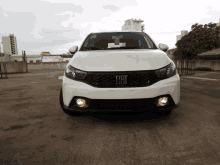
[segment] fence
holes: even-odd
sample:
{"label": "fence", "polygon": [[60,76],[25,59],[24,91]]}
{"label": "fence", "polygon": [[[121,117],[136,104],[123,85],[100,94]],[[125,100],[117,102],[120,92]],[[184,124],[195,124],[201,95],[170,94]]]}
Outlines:
{"label": "fence", "polygon": [[[184,60],[173,60],[176,65],[178,72],[181,76],[181,74],[184,75],[194,75],[195,73],[196,68],[209,68],[213,71],[220,71],[220,60],[205,60],[196,59],[192,60],[188,60],[190,61]],[[187,65],[187,61],[188,63],[188,68]]]}
{"label": "fence", "polygon": [[174,62],[177,68],[179,74],[182,75],[194,75],[195,73],[195,65],[196,61],[194,60],[188,60],[190,61],[184,60],[174,60]]}
{"label": "fence", "polygon": [[196,60],[195,67],[205,67],[209,68],[214,71],[220,71],[220,61],[218,60]]}
{"label": "fence", "polygon": [[[192,67],[189,68],[194,69],[200,67],[204,67],[209,68],[214,71],[220,71],[220,60],[200,60],[196,59],[198,60],[190,60],[189,62],[191,66],[192,63]],[[180,66],[182,65],[180,64],[179,64],[181,60],[173,60],[175,63],[177,67],[181,68]],[[186,60],[182,60],[183,66],[183,68],[186,68],[186,65],[187,61]]]}

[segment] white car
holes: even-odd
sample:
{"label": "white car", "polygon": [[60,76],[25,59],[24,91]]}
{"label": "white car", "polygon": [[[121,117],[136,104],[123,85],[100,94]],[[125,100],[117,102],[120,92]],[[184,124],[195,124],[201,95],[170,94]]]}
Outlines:
{"label": "white car", "polygon": [[175,64],[167,55],[164,51],[168,50],[168,46],[164,44],[161,44],[157,47],[153,40],[144,32],[102,32],[100,33],[93,33],[89,34],[78,51],[78,46],[73,46],[69,51],[74,55],[67,65],[64,73],[61,91],[60,92],[60,104],[64,112],[71,115],[81,112],[119,112],[130,111],[134,112],[147,111],[160,112],[167,115],[171,113],[172,109],[178,107],[180,100],[180,79]]}

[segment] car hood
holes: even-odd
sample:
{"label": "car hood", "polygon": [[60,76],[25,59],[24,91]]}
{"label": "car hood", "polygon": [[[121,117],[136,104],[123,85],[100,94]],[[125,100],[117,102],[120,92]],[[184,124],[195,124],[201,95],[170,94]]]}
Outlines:
{"label": "car hood", "polygon": [[86,71],[125,71],[146,70],[153,70],[161,68],[171,63],[171,59],[168,57],[166,53],[160,50],[148,50],[144,49],[146,50],[134,50],[130,51],[126,50],[114,50],[104,51],[100,50],[96,51],[78,51],[69,62],[70,65],[78,69]]}

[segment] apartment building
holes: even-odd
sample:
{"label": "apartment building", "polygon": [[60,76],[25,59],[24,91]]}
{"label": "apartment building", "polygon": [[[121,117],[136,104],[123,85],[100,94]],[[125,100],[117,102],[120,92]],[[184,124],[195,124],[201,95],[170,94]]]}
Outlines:
{"label": "apartment building", "polygon": [[217,26],[220,26],[220,20],[219,18],[219,23],[216,23]]}
{"label": "apartment building", "polygon": [[139,20],[134,19],[136,20],[131,19],[127,19],[129,20],[126,20],[124,25],[122,27],[122,31],[130,30],[133,31],[133,30],[136,31],[142,31],[142,27],[141,23],[144,21],[139,19]]}
{"label": "apartment building", "polygon": [[182,30],[181,33],[181,35],[177,35],[177,39],[176,37],[177,41],[181,39],[183,36],[188,34],[188,31],[186,30]]}
{"label": "apartment building", "polygon": [[12,55],[17,54],[18,54],[17,45],[17,40],[15,36],[13,35],[15,34],[11,34],[8,36],[2,36],[3,54],[4,53]]}

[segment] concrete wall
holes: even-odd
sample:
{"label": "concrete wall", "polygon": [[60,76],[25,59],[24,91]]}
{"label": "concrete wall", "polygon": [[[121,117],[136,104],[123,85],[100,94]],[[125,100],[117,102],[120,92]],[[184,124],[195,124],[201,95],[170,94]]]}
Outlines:
{"label": "concrete wall", "polygon": [[41,60],[41,58],[31,57],[27,57],[27,63],[30,63],[32,60],[34,64],[35,62],[36,64],[37,60]]}
{"label": "concrete wall", "polygon": [[11,55],[7,54],[3,54],[5,55],[1,54],[0,57],[0,62],[7,62],[11,61]]}
{"label": "concrete wall", "polygon": [[[44,58],[43,57],[42,62],[61,62],[70,61],[71,59],[72,58],[67,58],[57,57],[53,58],[52,56],[52,58],[46,57],[48,58]],[[35,62],[36,64],[37,60],[40,60],[41,62],[41,58],[39,57],[29,57],[31,56],[27,57],[27,63],[31,63],[32,60],[34,64]],[[12,55],[11,60],[13,61],[17,60],[18,61],[23,61],[23,58],[19,56],[20,57],[15,57],[15,56],[13,57]],[[1,62],[1,58],[0,60]]]}
{"label": "concrete wall", "polygon": [[7,73],[26,73],[26,63],[22,61],[20,62],[0,62],[1,66],[2,73],[5,73],[6,71],[5,72],[3,65],[1,64],[6,64],[7,72]]}
{"label": "concrete wall", "polygon": [[[199,67],[205,67],[210,68],[215,71],[220,70],[220,60],[195,60],[195,61],[193,60],[191,61],[189,61],[189,67],[193,69]],[[175,61],[176,60],[173,60],[175,63],[177,67],[177,68],[181,68],[181,64],[179,60]],[[183,65],[184,68],[188,67],[187,66],[187,62],[188,61],[184,60]],[[195,68],[194,65],[194,61],[195,63]]]}
{"label": "concrete wall", "polygon": [[67,62],[47,62],[49,63],[34,64],[28,64],[28,70],[33,70],[37,69],[35,70],[42,69],[65,69],[65,68],[67,64]]}
{"label": "concrete wall", "polygon": [[62,62],[62,57],[60,56],[43,56],[42,58],[42,62]]}
{"label": "concrete wall", "polygon": [[63,58],[63,60],[62,58],[63,62],[68,61],[68,62],[73,58]]}
{"label": "concrete wall", "polygon": [[[5,72],[4,68],[2,64],[6,64],[7,72],[8,73],[26,73],[26,63],[22,61],[17,61],[19,62],[0,62],[1,66],[2,73],[6,73]],[[32,70],[45,69],[53,69],[57,70],[59,69],[64,70],[67,64],[67,62],[47,62],[49,63],[35,64],[28,64],[27,66],[28,70]]]}

